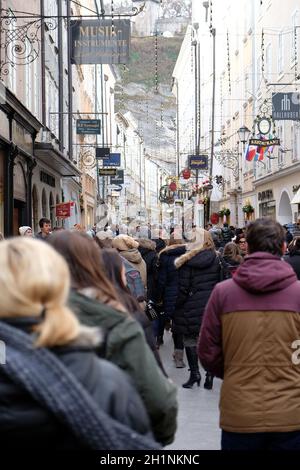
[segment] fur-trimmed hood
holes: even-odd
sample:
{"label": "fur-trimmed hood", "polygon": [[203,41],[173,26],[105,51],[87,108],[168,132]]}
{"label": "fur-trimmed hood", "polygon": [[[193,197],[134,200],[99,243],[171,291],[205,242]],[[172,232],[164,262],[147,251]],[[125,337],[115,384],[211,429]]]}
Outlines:
{"label": "fur-trimmed hood", "polygon": [[186,250],[186,244],[179,244],[175,245],[171,245],[166,247],[162,250],[160,252],[158,256],[159,256],[159,259],[162,255],[171,256],[180,256],[184,254]]}
{"label": "fur-trimmed hood", "polygon": [[103,341],[103,334],[101,329],[97,327],[90,327],[82,325],[80,325],[79,335],[78,336],[75,340],[70,343],[71,346],[87,348],[92,348],[90,349],[98,348],[102,345]]}
{"label": "fur-trimmed hood", "polygon": [[127,235],[119,235],[113,239],[112,246],[119,251],[125,251],[135,249],[137,249],[139,245],[139,242],[138,242],[131,237]]}
{"label": "fur-trimmed hood", "polygon": [[196,268],[203,269],[213,264],[216,258],[216,253],[214,250],[206,249],[204,250],[200,248],[197,248],[190,250],[175,260],[175,267],[178,269],[182,267],[183,265],[188,263],[191,267]]}
{"label": "fur-trimmed hood", "polygon": [[139,251],[145,250],[150,251],[156,251],[156,244],[154,241],[144,238],[146,239],[138,239],[139,249]]}

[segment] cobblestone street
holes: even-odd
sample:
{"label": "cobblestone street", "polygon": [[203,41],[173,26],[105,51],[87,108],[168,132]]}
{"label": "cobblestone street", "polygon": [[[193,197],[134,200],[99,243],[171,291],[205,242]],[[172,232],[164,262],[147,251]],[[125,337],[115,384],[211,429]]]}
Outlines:
{"label": "cobblestone street", "polygon": [[180,386],[187,380],[189,372],[187,367],[183,369],[175,369],[172,359],[172,350],[173,346],[172,337],[170,332],[165,332],[164,338],[165,342],[160,351],[167,373],[178,386],[179,413],[178,422],[178,429],[174,443],[168,447],[168,449],[179,450],[216,450],[220,449],[220,431],[218,423],[219,417],[219,413],[218,406],[221,381],[217,379],[214,380],[214,386],[212,391],[205,390],[203,386],[205,374],[201,369],[202,380],[199,389],[195,384],[193,389],[185,389]]}

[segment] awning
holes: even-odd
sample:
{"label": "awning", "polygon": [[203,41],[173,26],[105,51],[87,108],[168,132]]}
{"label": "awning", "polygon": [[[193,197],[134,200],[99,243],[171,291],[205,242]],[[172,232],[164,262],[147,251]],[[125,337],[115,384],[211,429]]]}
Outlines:
{"label": "awning", "polygon": [[56,171],[63,177],[69,176],[70,177],[79,177],[81,174],[80,170],[58,150],[54,147],[52,143],[47,143],[35,142],[35,156],[46,164],[51,168]]}
{"label": "awning", "polygon": [[300,204],[300,187],[297,192],[293,198],[291,202],[291,204]]}

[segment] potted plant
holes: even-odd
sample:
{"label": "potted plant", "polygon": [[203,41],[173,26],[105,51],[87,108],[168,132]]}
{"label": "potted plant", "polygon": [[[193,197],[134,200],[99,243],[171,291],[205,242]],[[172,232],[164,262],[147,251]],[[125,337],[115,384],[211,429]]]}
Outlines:
{"label": "potted plant", "polygon": [[254,211],[254,207],[249,203],[245,205],[245,207],[244,205],[242,209],[244,213],[249,214],[253,213]]}

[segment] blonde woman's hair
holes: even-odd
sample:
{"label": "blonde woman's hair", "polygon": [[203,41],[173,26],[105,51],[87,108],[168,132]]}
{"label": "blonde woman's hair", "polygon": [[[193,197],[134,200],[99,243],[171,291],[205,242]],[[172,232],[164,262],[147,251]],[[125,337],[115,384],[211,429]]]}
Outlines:
{"label": "blonde woman's hair", "polygon": [[36,317],[42,320],[33,330],[37,333],[36,346],[52,347],[66,344],[75,339],[79,333],[79,322],[73,314],[66,306],[70,285],[70,277],[67,265],[63,258],[50,246],[45,242],[24,237],[20,237],[1,242],[0,247],[0,318]]}
{"label": "blonde woman's hair", "polygon": [[187,250],[189,251],[193,250],[197,250],[201,251],[209,249],[215,251],[215,246],[211,235],[210,232],[209,232],[202,228],[197,227],[194,231],[193,234],[193,242],[188,244],[187,246]]}

